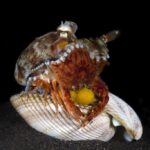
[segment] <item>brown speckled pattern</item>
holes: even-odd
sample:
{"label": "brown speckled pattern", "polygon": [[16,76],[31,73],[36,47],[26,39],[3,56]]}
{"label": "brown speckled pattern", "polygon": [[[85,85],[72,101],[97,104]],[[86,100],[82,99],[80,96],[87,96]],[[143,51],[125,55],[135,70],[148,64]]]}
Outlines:
{"label": "brown speckled pattern", "polygon": [[16,80],[19,84],[24,85],[26,84],[26,79],[31,72],[31,70],[34,66],[38,64],[42,61],[52,57],[51,50],[51,45],[57,38],[57,33],[55,32],[51,32],[49,33],[44,35],[40,37],[35,39],[21,54],[17,61],[15,71],[15,76]]}

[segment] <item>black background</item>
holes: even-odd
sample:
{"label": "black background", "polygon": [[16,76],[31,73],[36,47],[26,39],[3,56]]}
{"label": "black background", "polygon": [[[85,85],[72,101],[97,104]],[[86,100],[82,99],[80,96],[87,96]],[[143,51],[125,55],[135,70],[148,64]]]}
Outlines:
{"label": "black background", "polygon": [[0,49],[0,82],[1,92],[0,103],[8,102],[11,95],[20,92],[21,88],[16,82],[13,75],[16,61],[21,52],[33,39],[57,28],[61,21],[70,20],[76,22],[79,28],[76,34],[78,38],[87,37],[97,37],[112,30],[117,29],[121,31],[121,35],[117,40],[107,44],[110,51],[110,66],[105,68],[104,72],[102,73],[102,77],[109,87],[110,91],[124,99],[127,102],[134,108],[144,123],[149,123],[150,121],[148,116],[150,116],[149,105],[149,77],[148,73],[149,67],[148,62],[149,64],[149,21],[148,23],[150,17],[145,2],[139,3],[137,2],[133,4],[127,2],[113,3],[107,2],[104,4],[101,2],[97,3],[93,1],[87,2],[83,2],[84,4],[75,1],[71,1],[62,5],[60,2],[48,4],[35,2],[34,4],[20,2],[19,4],[9,3],[2,5],[1,19],[1,39],[2,45]]}

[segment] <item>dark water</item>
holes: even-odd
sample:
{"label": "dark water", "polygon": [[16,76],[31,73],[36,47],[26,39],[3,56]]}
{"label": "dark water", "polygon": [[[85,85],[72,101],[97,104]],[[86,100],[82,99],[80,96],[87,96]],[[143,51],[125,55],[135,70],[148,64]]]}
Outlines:
{"label": "dark water", "polygon": [[[55,12],[51,10],[51,7],[56,5],[47,5],[48,7],[40,5],[40,7],[26,3],[19,6],[13,7],[14,4],[4,5],[1,15],[1,34],[2,42],[0,50],[0,67],[1,71],[0,76],[0,120],[0,149],[16,149],[16,143],[20,143],[18,147],[25,146],[26,142],[26,149],[46,149],[51,147],[51,149],[57,149],[61,146],[62,149],[76,147],[77,150],[86,146],[87,149],[93,148],[94,149],[125,149],[127,145],[129,146],[128,149],[131,149],[130,145],[115,139],[111,143],[87,142],[82,143],[62,142],[58,141],[45,136],[33,131],[25,124],[8,104],[10,96],[21,91],[23,88],[18,85],[13,77],[15,64],[18,57],[22,50],[35,38],[55,29],[59,25],[61,20],[71,20],[76,22],[79,28],[76,35],[80,38],[87,37],[97,37],[112,30],[117,29],[121,31],[120,37],[116,40],[108,44],[108,47],[110,51],[110,66],[106,67],[101,76],[102,78],[107,84],[111,92],[119,96],[132,106],[140,117],[144,125],[145,130],[145,134],[142,140],[137,143],[133,143],[133,149],[149,149],[146,141],[150,140],[148,129],[150,125],[149,86],[149,42],[149,25],[148,21],[149,15],[147,7],[145,3],[137,3],[133,5],[127,2],[125,3],[110,4],[110,3],[100,5],[93,2],[88,7],[88,1],[84,10],[78,3],[74,3],[73,5],[66,8],[61,5],[63,9]],[[76,5],[79,7],[71,8]],[[67,9],[67,13],[63,12]],[[52,140],[52,144],[48,142]],[[10,148],[10,146],[14,146],[14,148]],[[119,147],[115,148],[117,144]],[[79,9],[80,6],[81,12]]]}

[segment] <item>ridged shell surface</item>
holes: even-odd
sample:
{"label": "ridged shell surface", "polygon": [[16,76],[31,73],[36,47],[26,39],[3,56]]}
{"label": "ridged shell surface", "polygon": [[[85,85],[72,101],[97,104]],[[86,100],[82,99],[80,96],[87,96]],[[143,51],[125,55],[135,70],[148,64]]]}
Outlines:
{"label": "ridged shell surface", "polygon": [[112,120],[113,116],[122,126],[124,126],[127,131],[127,132],[132,138],[137,140],[141,137],[142,133],[142,126],[140,121],[138,117],[132,108],[118,97],[110,93],[109,94],[110,99],[103,112],[101,113],[88,124],[84,127],[81,127],[80,124],[70,117],[67,113],[64,108],[59,106],[57,110],[55,106],[52,102],[49,96],[45,97],[37,94],[31,94],[23,92],[22,93],[15,95],[11,97],[11,102],[14,107],[16,110],[24,119],[30,126],[38,131],[53,137],[63,140],[75,140],[73,141],[82,140],[96,140],[107,141],[111,139],[114,135],[115,133],[115,128],[112,124]]}

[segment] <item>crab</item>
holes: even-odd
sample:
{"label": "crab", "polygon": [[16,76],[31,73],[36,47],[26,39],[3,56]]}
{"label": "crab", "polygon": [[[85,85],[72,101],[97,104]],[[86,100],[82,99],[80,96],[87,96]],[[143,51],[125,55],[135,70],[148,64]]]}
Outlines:
{"label": "crab", "polygon": [[[58,26],[56,31],[48,33],[42,36],[35,39],[21,54],[17,61],[15,69],[15,78],[17,82],[21,85],[25,86],[25,92],[37,92],[46,96],[48,93],[52,98],[53,102],[58,109],[58,105],[63,107],[68,113],[68,115],[75,119],[77,122],[81,122],[84,127],[88,123],[100,113],[102,112],[106,105],[109,99],[108,92],[108,88],[104,81],[100,77],[101,72],[102,72],[104,67],[109,64],[108,60],[109,56],[107,47],[106,43],[107,43],[113,40],[117,37],[119,32],[115,30],[99,37],[95,39],[78,39],[75,34],[77,28],[77,24],[71,21],[67,21]],[[86,106],[82,106],[74,101],[71,95],[70,91],[77,91],[85,87],[92,90],[95,96],[95,98],[91,103]],[[85,113],[82,109],[84,107],[89,107],[88,112]]]}

